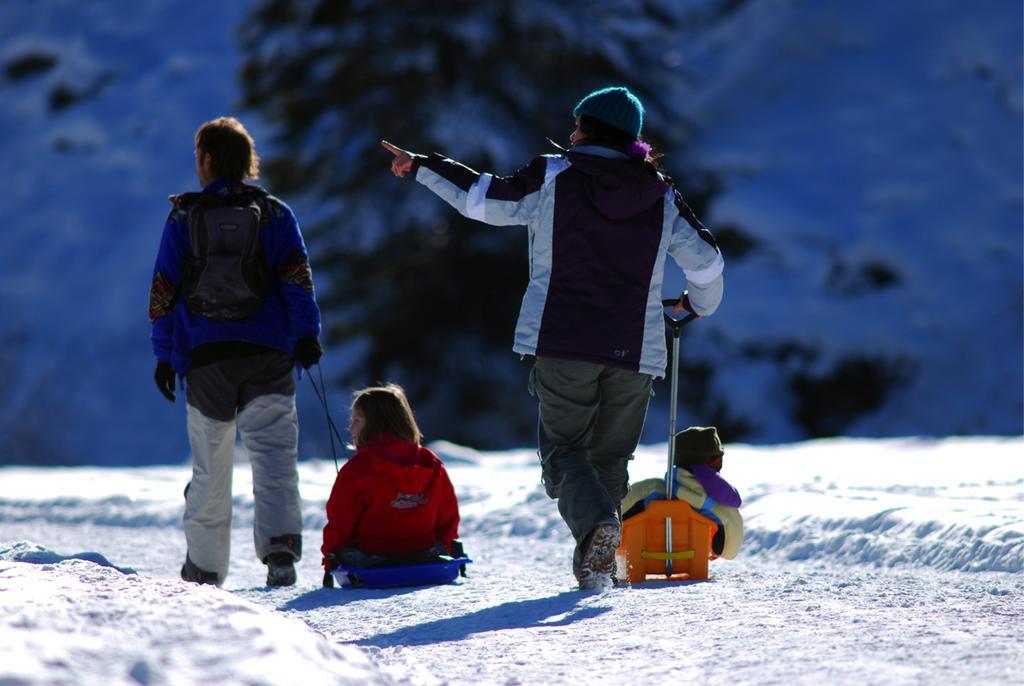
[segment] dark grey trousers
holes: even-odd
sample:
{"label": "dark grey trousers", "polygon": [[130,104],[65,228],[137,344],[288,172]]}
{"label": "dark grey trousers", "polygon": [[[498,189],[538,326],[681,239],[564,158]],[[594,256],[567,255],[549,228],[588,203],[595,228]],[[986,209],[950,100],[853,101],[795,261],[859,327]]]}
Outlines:
{"label": "dark grey trousers", "polygon": [[530,376],[531,393],[539,402],[538,451],[542,467],[542,478],[547,494],[558,501],[559,512],[575,538],[574,571],[579,565],[583,542],[588,534],[596,525],[618,522],[620,504],[628,489],[628,464],[639,442],[651,394],[652,380],[650,375],[586,362],[538,356]]}

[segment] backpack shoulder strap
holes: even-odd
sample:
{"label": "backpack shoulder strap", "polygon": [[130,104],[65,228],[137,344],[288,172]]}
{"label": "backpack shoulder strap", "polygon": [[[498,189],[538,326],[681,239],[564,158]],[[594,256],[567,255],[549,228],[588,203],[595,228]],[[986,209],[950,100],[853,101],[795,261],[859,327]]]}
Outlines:
{"label": "backpack shoulder strap", "polygon": [[232,188],[233,193],[231,197],[238,198],[243,198],[247,201],[255,202],[261,208],[261,225],[273,219],[279,218],[283,212],[283,203],[261,186],[241,183]]}
{"label": "backpack shoulder strap", "polygon": [[198,202],[203,193],[197,192],[186,192],[175,195],[169,195],[168,198],[172,205],[172,213],[182,212],[187,213],[190,208]]}
{"label": "backpack shoulder strap", "polygon": [[263,188],[257,185],[240,183],[232,188],[232,192],[228,194],[197,192],[187,192],[167,197],[173,206],[172,213],[187,217],[194,208],[200,207],[204,208],[237,205],[244,205],[250,202],[256,203],[260,209],[260,225],[264,224],[272,219],[278,219],[283,213],[283,203]]}

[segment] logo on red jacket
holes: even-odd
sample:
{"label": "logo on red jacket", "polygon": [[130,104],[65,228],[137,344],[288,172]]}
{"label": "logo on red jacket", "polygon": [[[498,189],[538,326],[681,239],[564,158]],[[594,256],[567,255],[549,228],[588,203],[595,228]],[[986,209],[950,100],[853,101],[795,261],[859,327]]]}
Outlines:
{"label": "logo on red jacket", "polygon": [[409,509],[424,505],[429,501],[423,492],[412,494],[406,494],[399,492],[395,499],[390,503],[391,507],[398,509]]}

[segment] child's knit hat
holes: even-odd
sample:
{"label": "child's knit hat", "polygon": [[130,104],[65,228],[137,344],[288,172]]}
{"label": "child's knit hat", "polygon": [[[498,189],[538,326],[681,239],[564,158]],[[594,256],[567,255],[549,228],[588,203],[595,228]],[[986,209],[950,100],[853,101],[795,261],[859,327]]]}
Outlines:
{"label": "child's knit hat", "polygon": [[644,115],[644,108],[641,102],[627,87],[608,87],[590,93],[577,104],[573,111],[573,116],[588,115],[635,137],[639,137],[642,128]]}
{"label": "child's knit hat", "polygon": [[677,433],[675,437],[674,463],[678,466],[705,464],[711,467],[717,471],[721,470],[724,451],[716,427],[690,427]]}

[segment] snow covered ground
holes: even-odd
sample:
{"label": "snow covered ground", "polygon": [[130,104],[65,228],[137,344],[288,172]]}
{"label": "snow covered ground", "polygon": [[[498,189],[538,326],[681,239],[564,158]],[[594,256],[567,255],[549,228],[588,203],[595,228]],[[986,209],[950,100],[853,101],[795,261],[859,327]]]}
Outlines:
{"label": "snow covered ground", "polygon": [[[712,562],[710,581],[695,583],[654,582],[597,593],[574,591],[569,566],[571,542],[554,504],[541,493],[532,451],[482,453],[445,443],[433,444],[448,464],[462,504],[462,536],[473,559],[469,578],[449,586],[382,591],[322,589],[318,553],[325,501],[335,473],[333,461],[301,464],[307,555],[299,565],[300,581],[295,588],[270,590],[263,586],[264,568],[252,557],[252,482],[243,458],[236,469],[232,570],[224,589],[197,587],[176,579],[185,548],[180,522],[188,467],[38,469],[7,467],[0,472],[0,684],[146,684],[497,683],[501,684],[699,682],[746,684],[1018,684],[1024,658],[1024,437],[929,440],[828,440],[773,447],[728,446],[723,473],[743,493],[747,538],[738,560]],[[659,474],[665,446],[642,446],[630,471],[635,479]]]}

